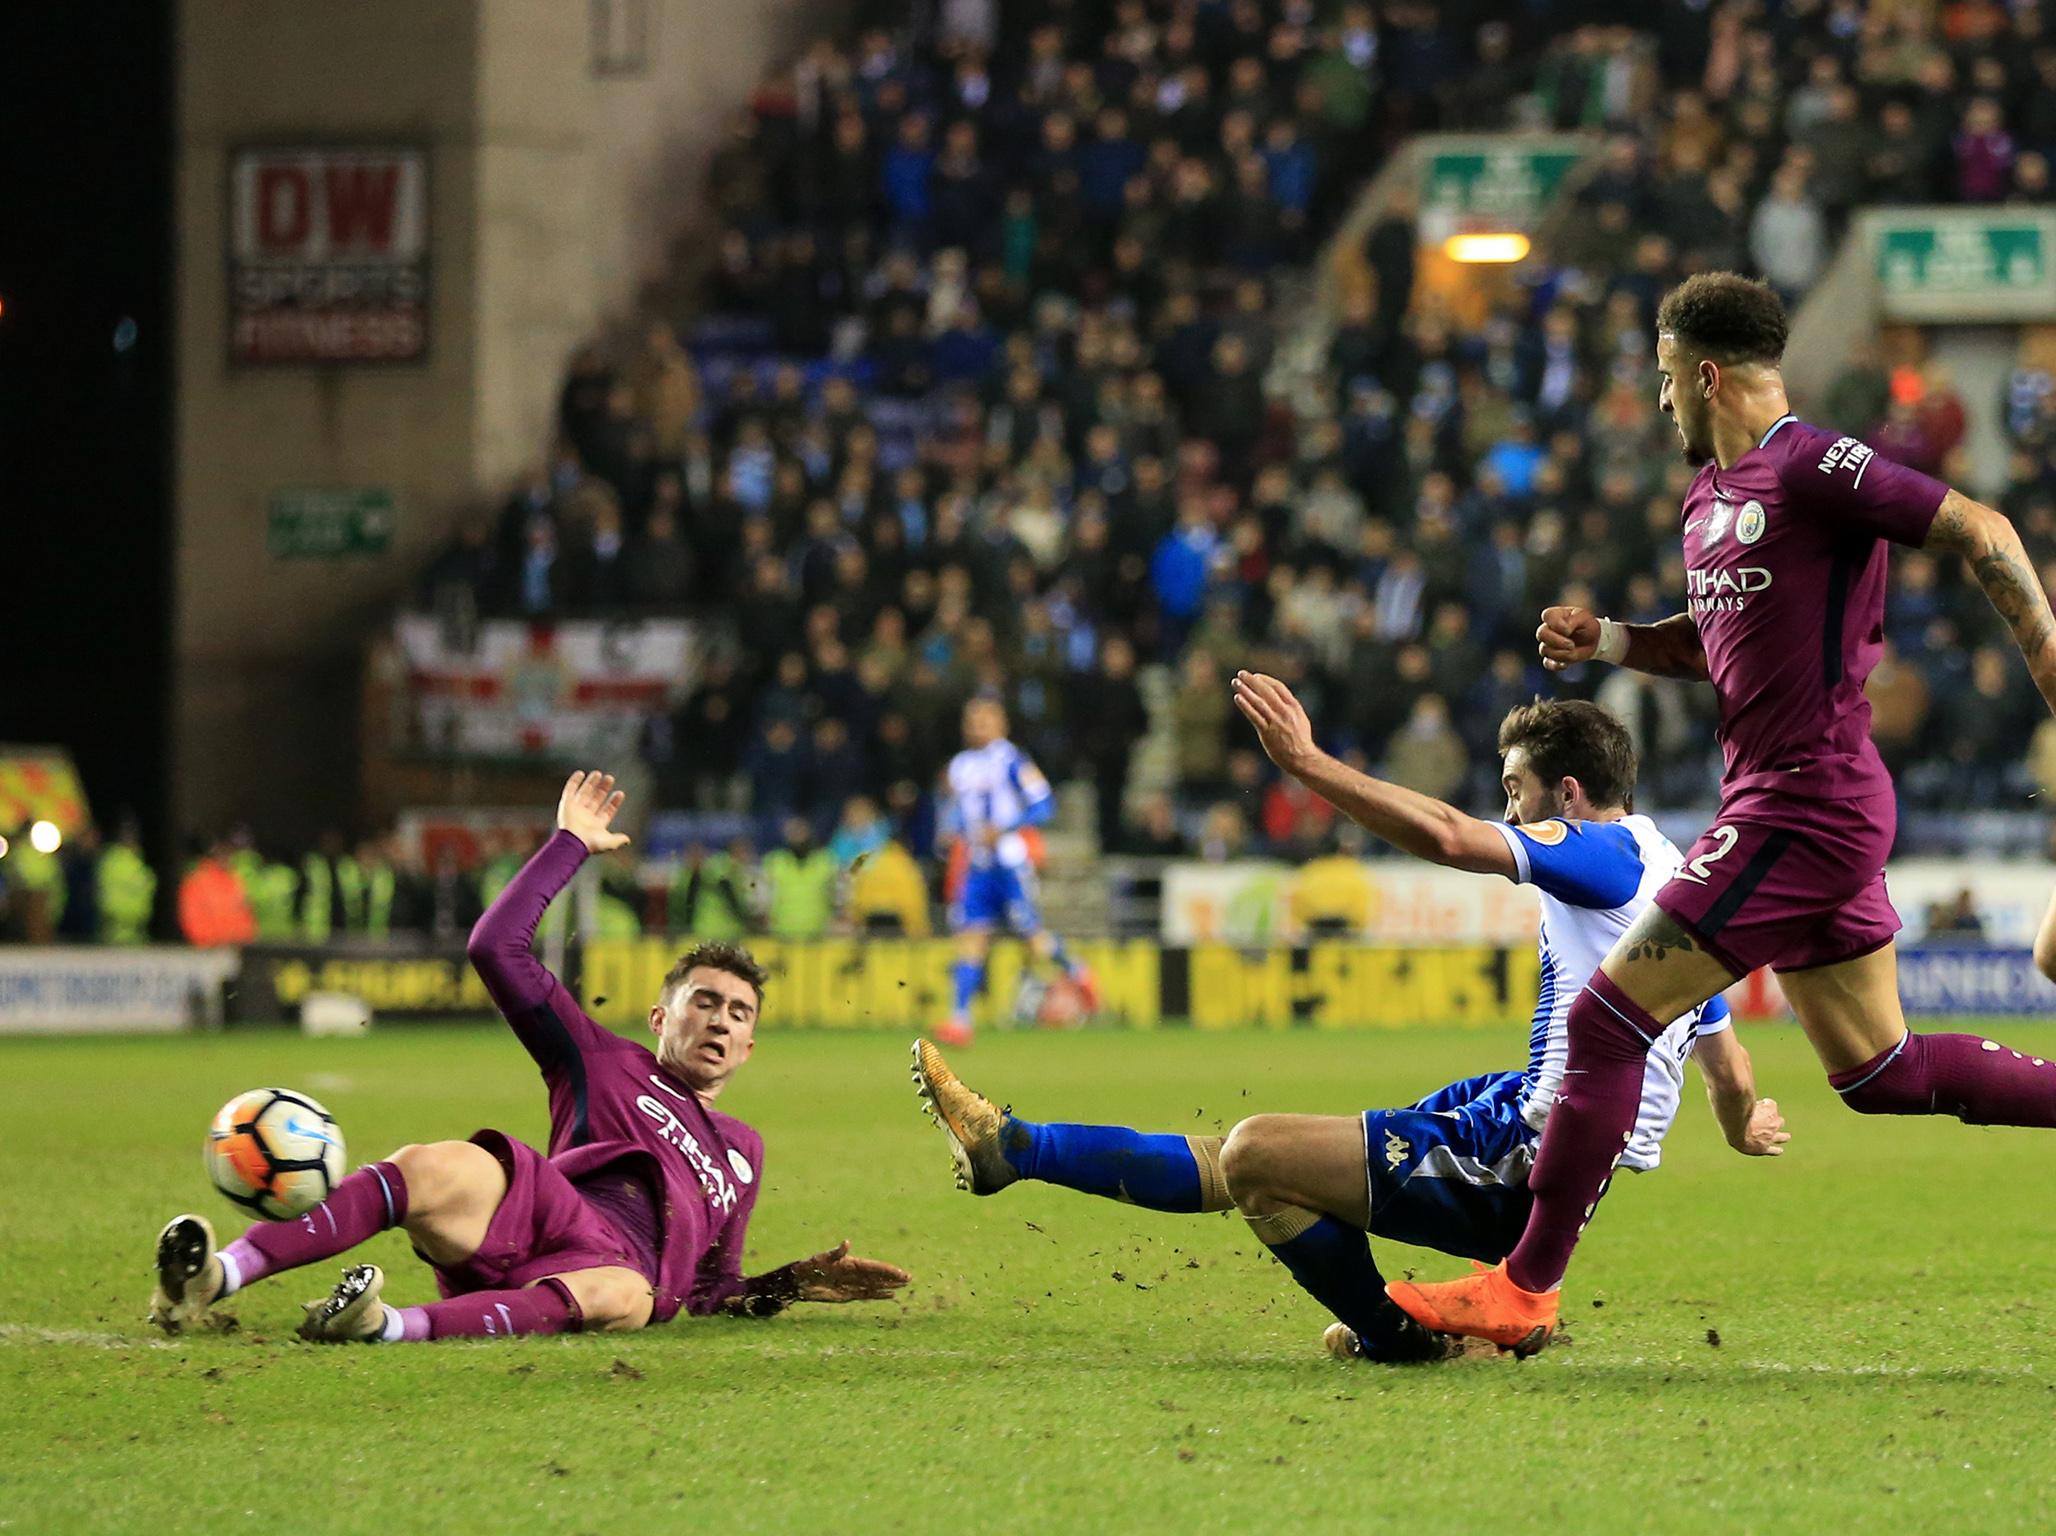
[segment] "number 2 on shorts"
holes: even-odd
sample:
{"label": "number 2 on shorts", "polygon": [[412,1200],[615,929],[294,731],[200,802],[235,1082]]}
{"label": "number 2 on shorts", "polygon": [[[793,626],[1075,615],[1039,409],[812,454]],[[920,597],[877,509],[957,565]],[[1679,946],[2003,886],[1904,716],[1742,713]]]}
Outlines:
{"label": "number 2 on shorts", "polygon": [[1711,829],[1711,836],[1719,846],[1687,861],[1684,872],[1688,878],[1704,884],[1709,878],[1711,872],[1709,866],[1726,856],[1732,850],[1739,838],[1739,831],[1731,826],[1717,826]]}

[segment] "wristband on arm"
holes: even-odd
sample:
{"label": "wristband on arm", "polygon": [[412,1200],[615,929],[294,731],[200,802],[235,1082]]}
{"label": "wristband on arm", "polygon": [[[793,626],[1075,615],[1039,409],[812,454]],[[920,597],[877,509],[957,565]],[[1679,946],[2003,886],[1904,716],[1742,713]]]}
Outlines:
{"label": "wristband on arm", "polygon": [[1595,648],[1594,659],[1617,665],[1624,663],[1628,650],[1628,639],[1627,626],[1617,623],[1611,619],[1602,617],[1600,621],[1600,634]]}

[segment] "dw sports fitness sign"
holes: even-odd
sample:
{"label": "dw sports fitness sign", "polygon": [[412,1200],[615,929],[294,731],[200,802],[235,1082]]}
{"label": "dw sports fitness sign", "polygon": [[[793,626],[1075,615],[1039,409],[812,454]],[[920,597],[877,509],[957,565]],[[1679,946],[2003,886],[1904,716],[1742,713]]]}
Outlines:
{"label": "dw sports fitness sign", "polygon": [[427,350],[429,286],[428,155],[421,147],[243,147],[229,157],[229,356],[236,365],[324,365],[418,360]]}

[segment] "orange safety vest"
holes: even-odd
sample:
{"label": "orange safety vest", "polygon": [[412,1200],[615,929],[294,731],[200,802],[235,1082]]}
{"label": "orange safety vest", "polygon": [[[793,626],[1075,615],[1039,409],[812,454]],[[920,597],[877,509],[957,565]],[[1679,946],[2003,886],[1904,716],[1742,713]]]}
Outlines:
{"label": "orange safety vest", "polygon": [[195,946],[206,947],[250,943],[255,937],[255,921],[240,881],[231,869],[212,859],[203,859],[186,875],[179,888],[178,907],[180,926],[187,940]]}

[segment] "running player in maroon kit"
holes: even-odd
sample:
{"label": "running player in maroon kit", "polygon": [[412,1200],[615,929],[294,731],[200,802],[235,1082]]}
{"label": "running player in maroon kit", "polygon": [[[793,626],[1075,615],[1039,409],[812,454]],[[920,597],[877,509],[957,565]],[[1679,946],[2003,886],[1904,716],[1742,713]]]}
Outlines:
{"label": "running player in maroon kit", "polygon": [[1657,675],[1711,681],[1718,699],[1724,767],[1720,813],[1640,920],[1625,933],[1571,1008],[1566,1083],[1546,1123],[1529,1183],[1534,1202],[1524,1236],[1503,1264],[1448,1284],[1393,1283],[1389,1294],[1426,1327],[1485,1338],[1524,1355],[1544,1347],[1558,1320],[1558,1286],[1633,1124],[1647,1048],[1669,1022],[1764,964],[1780,973],[1784,992],[1843,1102],[1863,1114],[1952,1114],[1970,1124],[2056,1127],[2056,1065],[1973,1035],[1910,1033],[1898,1001],[1894,936],[1900,925],[1887,895],[1883,868],[1896,831],[1893,786],[1871,742],[1863,684],[1881,652],[1887,541],[1961,555],[2023,652],[2041,695],[2056,709],[2056,620],[2019,539],[2006,517],[1847,438],[1802,423],[1789,411],[1779,367],[1788,331],[1782,305],[1767,287],[1726,272],[1693,276],[1667,295],[1657,314],[1660,408],[1672,416],[1688,461],[1701,466],[1682,511],[1689,611],[1653,625],[1623,625],[1574,607],[1545,610],[1537,640],[1553,670],[1595,658]]}
{"label": "running player in maroon kit", "polygon": [[505,889],[473,930],[468,953],[505,1019],[541,1069],[548,1088],[551,1130],[548,1156],[495,1129],[466,1141],[408,1146],[342,1180],[327,1201],[292,1222],[260,1223],[218,1253],[205,1218],[181,1215],[160,1234],[151,1320],[171,1331],[203,1321],[212,1304],[262,1277],[332,1257],[395,1225],[405,1228],[418,1254],[434,1267],[443,1300],[424,1306],[386,1307],[377,1265],[351,1265],[329,1298],[309,1304],[299,1332],[314,1342],[393,1341],[626,1329],[724,1310],[763,1316],[795,1301],[841,1302],[886,1298],[910,1278],[894,1266],[849,1256],[848,1244],[757,1277],[742,1277],[743,1238],[763,1176],[763,1143],[753,1128],[713,1107],[733,1073],[751,1056],[766,975],[741,948],[702,944],[678,961],[649,1013],[655,1053],[594,1024],[531,951],[542,913],[592,852],[612,851],[629,840],[610,826],[624,799],[609,775],[573,773],[561,794],[556,833]]}

